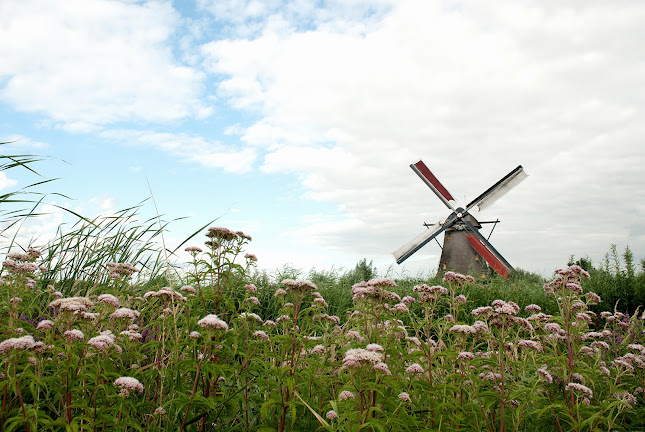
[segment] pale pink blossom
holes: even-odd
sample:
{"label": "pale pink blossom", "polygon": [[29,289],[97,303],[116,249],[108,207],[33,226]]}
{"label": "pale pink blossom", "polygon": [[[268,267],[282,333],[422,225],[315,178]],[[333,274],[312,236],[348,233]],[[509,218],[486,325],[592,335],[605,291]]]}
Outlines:
{"label": "pale pink blossom", "polygon": [[413,344],[417,346],[421,346],[421,341],[416,337],[406,337],[405,339],[408,341],[412,342]]}
{"label": "pale pink blossom", "polygon": [[549,384],[553,383],[553,378],[551,374],[546,370],[546,367],[542,367],[536,371],[538,375],[539,375],[546,380]]}
{"label": "pale pink blossom", "polygon": [[205,329],[220,330],[228,330],[228,326],[227,323],[220,319],[214,314],[210,314],[205,317],[201,319],[196,324]]}
{"label": "pale pink blossom", "polygon": [[634,405],[636,405],[637,401],[636,397],[632,394],[628,392],[616,392],[618,393],[613,393],[612,396],[618,400],[619,400],[625,404],[625,408],[629,409],[633,408]]}
{"label": "pale pink blossom", "polygon": [[143,393],[144,389],[143,385],[136,378],[124,376],[124,377],[117,378],[114,382],[114,385],[121,388],[122,395],[128,396],[131,391],[135,391],[139,393]]}
{"label": "pale pink blossom", "polygon": [[319,344],[315,346],[314,346],[311,351],[314,354],[323,354],[327,351],[326,350],[323,344]]}
{"label": "pale pink blossom", "polygon": [[260,330],[253,332],[253,336],[257,337],[264,340],[269,340],[269,336],[264,331]]}
{"label": "pale pink blossom", "polygon": [[34,337],[30,335],[26,335],[18,338],[14,338],[8,339],[0,343],[0,352],[7,354],[6,353],[12,350],[25,350],[34,348],[35,342]]}
{"label": "pale pink blossom", "polygon": [[373,367],[374,369],[382,372],[386,374],[387,375],[392,375],[386,363],[380,362],[378,363],[376,363]]}
{"label": "pale pink blossom", "polygon": [[114,346],[114,341],[115,337],[111,334],[101,334],[88,340],[87,343],[91,345],[100,351],[104,351],[109,348]]}
{"label": "pale pink blossom", "polygon": [[254,313],[247,312],[243,312],[238,316],[243,319],[255,321],[259,323],[260,324],[264,323],[263,322],[262,318],[258,315]]}
{"label": "pale pink blossom", "polygon": [[251,296],[245,299],[245,301],[247,301],[255,305],[260,305],[260,302],[258,298],[254,296]]}
{"label": "pale pink blossom", "polygon": [[404,296],[401,300],[401,302],[407,305],[411,304],[417,301],[412,297],[410,296]]}
{"label": "pale pink blossom", "polygon": [[481,373],[480,372],[479,377],[485,381],[494,381],[501,380],[502,378],[501,374],[492,372],[487,372],[489,373]]}
{"label": "pale pink blossom", "polygon": [[358,331],[353,330],[349,330],[346,335],[347,335],[348,338],[357,340],[358,342],[362,342],[366,340],[360,335]]}
{"label": "pale pink blossom", "polygon": [[111,294],[102,294],[98,296],[97,301],[103,303],[107,304],[116,308],[118,308],[120,305],[118,298]]}
{"label": "pale pink blossom", "polygon": [[355,396],[351,391],[345,390],[339,394],[339,400],[343,401],[341,400],[355,399]]}
{"label": "pale pink blossom", "polygon": [[577,392],[583,393],[586,397],[592,398],[593,396],[593,391],[589,388],[588,387],[578,383],[569,382],[565,387],[565,391],[570,390]]}
{"label": "pale pink blossom", "polygon": [[85,336],[81,330],[75,329],[70,329],[72,330],[65,331],[64,334],[68,341],[74,341],[83,340]]}
{"label": "pale pink blossom", "polygon": [[130,341],[140,340],[142,337],[142,336],[139,332],[132,330],[125,330],[120,333],[120,334],[128,337]]}
{"label": "pale pink blossom", "polygon": [[49,320],[46,319],[38,323],[37,327],[35,328],[38,330],[44,330],[53,328],[55,324],[53,321]]}
{"label": "pale pink blossom", "polygon": [[454,325],[448,330],[455,333],[460,333],[466,335],[472,335],[477,333],[477,331],[473,326],[465,325]]}
{"label": "pale pink blossom", "polygon": [[57,299],[53,301],[48,305],[51,307],[57,309],[60,311],[68,311],[72,312],[81,311],[86,311],[88,308],[93,306],[94,304],[91,300],[85,297],[72,297],[70,298],[63,298]]}
{"label": "pale pink blossom", "polygon": [[326,413],[326,417],[328,420],[332,420],[337,419],[339,418],[338,414],[333,410],[331,410]]}
{"label": "pale pink blossom", "polygon": [[606,351],[610,349],[610,345],[603,341],[594,341],[591,345],[592,348],[598,350],[602,350]]}
{"label": "pale pink blossom", "polygon": [[193,293],[193,294],[197,292],[196,289],[191,286],[187,285],[186,286],[182,286],[180,289],[180,291],[191,293]]}
{"label": "pale pink blossom", "polygon": [[413,364],[407,367],[405,371],[406,373],[411,374],[415,374],[424,373],[424,370],[422,366],[417,363],[413,363]]}
{"label": "pale pink blossom", "polygon": [[137,319],[140,315],[138,311],[123,307],[116,310],[110,315],[110,318],[117,319],[128,319],[133,320]]}
{"label": "pale pink blossom", "polygon": [[401,392],[400,394],[399,392],[398,398],[402,401],[407,402],[411,402],[411,400],[410,395],[406,392]]}
{"label": "pale pink blossom", "polygon": [[500,300],[496,300],[493,304],[495,307],[495,311],[500,314],[511,315],[516,315],[520,310],[519,306],[515,303],[511,301],[507,302]]}
{"label": "pale pink blossom", "polygon": [[471,360],[475,358],[474,354],[471,352],[467,351],[463,351],[458,354],[457,359],[462,360]]}
{"label": "pale pink blossom", "polygon": [[287,291],[304,292],[313,291],[317,289],[316,285],[312,282],[308,280],[302,280],[285,279],[281,283],[286,286]]}
{"label": "pale pink blossom", "polygon": [[155,409],[154,414],[157,415],[165,415],[166,413],[165,409],[163,407],[159,407]]}
{"label": "pale pink blossom", "polygon": [[542,351],[542,347],[541,346],[538,342],[530,340],[520,340],[517,345],[522,347],[526,347],[532,349],[536,351]]}
{"label": "pale pink blossom", "polygon": [[531,304],[525,307],[525,311],[531,313],[537,313],[541,311],[541,307],[539,305],[533,304]]}

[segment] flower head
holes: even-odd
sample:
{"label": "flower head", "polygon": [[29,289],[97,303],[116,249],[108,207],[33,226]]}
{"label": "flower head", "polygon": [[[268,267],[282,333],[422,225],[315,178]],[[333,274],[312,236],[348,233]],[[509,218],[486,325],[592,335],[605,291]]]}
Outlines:
{"label": "flower head", "polygon": [[14,338],[8,339],[0,343],[0,352],[6,353],[12,350],[23,350],[32,349],[36,343],[32,335],[26,335],[18,338]]}
{"label": "flower head", "polygon": [[98,302],[107,304],[116,308],[118,308],[120,305],[118,298],[111,294],[102,294],[98,296],[97,300]]}
{"label": "flower head", "polygon": [[113,312],[110,316],[110,318],[117,319],[127,319],[134,320],[140,316],[140,314],[138,311],[127,308],[120,308]]}
{"label": "flower head", "polygon": [[339,394],[338,398],[342,401],[342,400],[355,399],[355,396],[351,391],[345,390]]}
{"label": "flower head", "polygon": [[424,373],[424,370],[422,366],[417,363],[413,363],[413,364],[406,368],[405,372],[409,374],[415,374]]}
{"label": "flower head", "polygon": [[407,402],[411,402],[411,400],[410,395],[406,392],[401,392],[400,394],[399,392],[398,398],[402,401]]}
{"label": "flower head", "polygon": [[339,417],[339,415],[333,410],[331,410],[327,412],[326,415],[325,415],[327,419],[331,420],[338,419]]}
{"label": "flower head", "polygon": [[306,292],[313,291],[317,289],[316,285],[312,282],[307,280],[302,280],[284,279],[281,283],[286,286],[287,291],[306,293]]}
{"label": "flower head", "polygon": [[73,329],[65,332],[64,331],[64,336],[66,337],[68,341],[72,341],[83,340],[85,336],[84,335],[82,331],[77,329]]}
{"label": "flower head", "polygon": [[135,391],[139,393],[143,393],[144,389],[143,385],[135,378],[126,376],[118,378],[114,381],[114,385],[121,388],[121,394],[124,396],[129,396],[130,392]]}
{"label": "flower head", "polygon": [[593,391],[589,388],[581,384],[577,383],[569,382],[565,387],[565,391],[570,390],[576,392],[582,393],[583,394],[589,398],[593,398]]}
{"label": "flower head", "polygon": [[226,322],[217,317],[218,316],[214,314],[210,314],[197,322],[197,325],[205,329],[220,330],[228,330],[228,326]]}
{"label": "flower head", "polygon": [[43,330],[50,329],[54,327],[54,322],[46,319],[40,322],[39,322],[36,328],[38,330]]}

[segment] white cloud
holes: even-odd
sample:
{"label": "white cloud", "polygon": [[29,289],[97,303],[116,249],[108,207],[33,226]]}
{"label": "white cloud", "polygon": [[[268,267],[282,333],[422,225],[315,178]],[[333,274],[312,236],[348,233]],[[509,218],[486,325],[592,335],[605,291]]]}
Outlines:
{"label": "white cloud", "polygon": [[22,152],[26,149],[35,149],[40,150],[48,148],[50,146],[46,143],[40,142],[18,134],[12,134],[7,136],[0,138],[0,142],[5,143],[0,148],[1,151],[6,154],[16,151]]}
{"label": "white cloud", "polygon": [[153,1],[142,3],[99,0],[27,0],[18,2],[1,2],[0,7],[0,56],[3,60],[0,64],[0,98],[19,111],[41,113],[69,131],[86,132],[111,124],[126,121],[163,122],[176,121],[192,116],[201,117],[209,115],[209,110],[200,100],[203,76],[196,69],[179,64],[173,58],[170,42],[180,23],[180,18],[169,3]]}
{"label": "white cloud", "polygon": [[10,188],[16,185],[17,185],[18,182],[14,179],[8,178],[4,172],[0,171],[0,191],[4,189]]}
{"label": "white cloud", "polygon": [[[638,247],[645,246],[644,236],[630,237],[630,229],[642,215],[634,203],[645,201],[642,175],[638,170],[645,162],[641,139],[644,129],[638,115],[645,103],[645,96],[633,90],[643,87],[645,64],[634,57],[633,41],[645,38],[645,7],[634,2],[606,3],[602,2],[525,4],[509,1],[498,4],[401,1],[381,21],[363,33],[322,25],[304,32],[266,24],[256,39],[231,39],[211,42],[203,47],[207,70],[222,77],[218,91],[236,108],[261,113],[261,118],[247,129],[241,140],[267,150],[263,170],[298,173],[311,197],[339,205],[348,219],[334,224],[312,224],[306,235],[323,244],[381,255],[394,249],[422,230],[421,223],[445,217],[446,209],[407,166],[421,157],[455,196],[469,201],[521,162],[532,177],[485,213],[484,218],[500,217],[503,221],[491,240],[509,260],[524,268],[546,270],[565,263],[569,253],[603,253],[612,242],[629,242]],[[360,242],[372,238],[369,248]]]}
{"label": "white cloud", "polygon": [[202,137],[181,133],[161,133],[149,131],[123,130],[114,130],[101,133],[103,137],[119,141],[124,145],[140,145],[158,149],[168,153],[185,162],[190,162],[210,168],[216,168],[233,173],[245,173],[252,170],[253,164],[257,157],[257,151],[252,148],[237,148],[217,142],[209,141]]}

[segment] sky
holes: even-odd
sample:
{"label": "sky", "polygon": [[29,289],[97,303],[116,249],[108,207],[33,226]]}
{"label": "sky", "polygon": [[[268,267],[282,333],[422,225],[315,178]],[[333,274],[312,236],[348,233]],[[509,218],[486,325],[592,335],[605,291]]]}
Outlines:
{"label": "sky", "polygon": [[[59,179],[46,186],[70,198],[50,195],[45,202],[68,208],[90,217],[128,207],[153,195],[164,219],[188,217],[171,224],[164,238],[171,249],[209,221],[253,236],[247,251],[258,256],[258,267],[272,271],[287,265],[304,270],[350,269],[364,257],[384,273],[399,276],[435,272],[442,249],[431,242],[399,266],[390,253],[427,228],[422,224],[444,220],[450,212],[408,166],[421,158],[452,194],[466,204],[521,163],[529,177],[479,216],[481,220],[501,220],[489,240],[514,267],[546,275],[565,265],[572,254],[599,263],[614,243],[621,252],[627,245],[640,261],[645,247],[645,60],[641,48],[645,40],[645,3],[637,0],[503,0],[470,2],[454,0],[216,0],[172,1],[99,0],[12,0],[0,2],[0,141],[17,141],[0,149],[5,154],[36,154],[48,157],[37,165],[42,175]],[[47,204],[48,214],[26,224],[21,239],[44,243],[69,216]],[[0,194],[28,185],[34,177],[14,170],[0,173]],[[149,200],[142,209],[142,217],[157,214]],[[201,245],[205,238],[199,235],[188,244]]]}

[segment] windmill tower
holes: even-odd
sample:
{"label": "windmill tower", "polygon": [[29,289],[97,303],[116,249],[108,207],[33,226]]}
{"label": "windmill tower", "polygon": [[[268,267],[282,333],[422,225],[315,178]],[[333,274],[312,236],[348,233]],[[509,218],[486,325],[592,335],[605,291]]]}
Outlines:
{"label": "windmill tower", "polygon": [[480,274],[486,269],[484,261],[505,279],[513,268],[479,231],[481,225],[471,213],[477,214],[487,208],[526,178],[527,176],[521,165],[516,168],[468,204],[465,209],[459,206],[455,199],[431,172],[421,160],[410,166],[413,170],[451,211],[450,215],[442,222],[427,227],[429,228],[394,252],[395,259],[399,265],[422,247],[441,233],[445,231],[444,242],[439,270],[441,272],[449,270],[467,274],[473,272]]}

